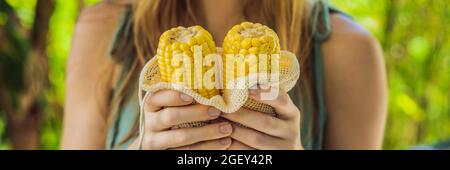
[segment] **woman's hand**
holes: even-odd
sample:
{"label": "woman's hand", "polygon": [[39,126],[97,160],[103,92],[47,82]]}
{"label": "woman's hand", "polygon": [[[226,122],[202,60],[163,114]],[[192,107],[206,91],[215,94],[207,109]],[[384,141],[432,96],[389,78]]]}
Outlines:
{"label": "woman's hand", "polygon": [[280,91],[276,88],[265,85],[261,85],[256,89],[251,89],[249,97],[259,102],[267,104],[273,107],[277,113],[277,117],[262,113],[242,108],[235,113],[228,114],[221,116],[231,121],[242,124],[247,127],[244,127],[233,125],[233,130],[231,137],[233,140],[231,146],[227,149],[236,149],[240,150],[245,149],[259,149],[263,150],[284,149],[290,149],[294,150],[303,149],[300,138],[300,111],[293,103],[287,93]]}
{"label": "woman's hand", "polygon": [[[162,90],[148,96],[145,102],[145,129],[144,138],[142,144],[142,149],[155,150],[173,149],[216,150],[226,149],[231,145],[231,140],[230,136],[232,132],[232,126],[227,122],[219,122],[202,127],[198,127],[177,129],[170,129],[173,127],[180,124],[192,122],[213,120],[219,118],[221,114],[221,112],[215,108],[198,104],[193,104],[193,98],[187,95],[171,90]],[[138,141],[135,141],[131,148],[137,148]]]}

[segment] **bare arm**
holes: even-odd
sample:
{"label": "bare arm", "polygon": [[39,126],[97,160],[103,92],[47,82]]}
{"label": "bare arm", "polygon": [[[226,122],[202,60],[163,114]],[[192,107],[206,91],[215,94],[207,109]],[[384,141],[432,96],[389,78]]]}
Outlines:
{"label": "bare arm", "polygon": [[83,11],[76,25],[71,53],[67,64],[66,77],[66,91],[63,135],[61,145],[61,149],[104,149],[106,136],[106,126],[108,97],[112,87],[112,76],[111,72],[113,63],[108,54],[108,50],[118,21],[122,12],[121,6],[102,3]]}
{"label": "bare arm", "polygon": [[352,21],[340,15],[334,15],[331,17],[333,33],[329,41],[323,45],[324,55],[324,65],[325,95],[327,107],[329,113],[326,131],[325,144],[325,149],[381,149],[387,109],[387,95],[386,76],[382,51],[375,39],[366,31]]}

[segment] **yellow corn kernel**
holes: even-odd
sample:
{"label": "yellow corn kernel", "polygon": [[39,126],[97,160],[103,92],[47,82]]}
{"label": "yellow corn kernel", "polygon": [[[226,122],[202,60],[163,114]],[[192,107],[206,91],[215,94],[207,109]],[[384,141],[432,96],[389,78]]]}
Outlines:
{"label": "yellow corn kernel", "polygon": [[[186,85],[206,98],[210,98],[216,95],[219,95],[219,89],[205,89],[203,83],[203,79],[197,78],[199,75],[194,73],[198,72],[205,73],[206,69],[202,66],[203,70],[194,70],[194,48],[196,46],[200,47],[202,51],[202,60],[207,55],[211,53],[216,53],[216,48],[215,43],[210,33],[201,27],[199,26],[187,27],[189,28],[181,27],[173,28],[163,33],[160,38],[157,51],[157,59],[162,81],[166,82],[182,84]],[[190,63],[185,63],[183,59],[183,64],[173,65],[173,56],[178,54],[184,54],[190,58]],[[184,72],[176,71],[178,67],[185,67]],[[194,88],[198,86],[198,89]],[[179,76],[184,74],[184,76]]]}
{"label": "yellow corn kernel", "polygon": [[[244,56],[248,65],[245,76],[249,74],[249,69],[256,67],[258,72],[265,68],[259,68],[258,61],[258,57],[250,57],[247,55],[257,55],[264,54],[268,56],[267,61],[270,61],[270,56],[274,54],[280,54],[280,46],[279,39],[277,35],[273,30],[266,26],[258,23],[244,22],[240,24],[233,27],[227,34],[224,40],[223,44],[223,52],[224,50],[223,60],[224,66],[227,60],[226,55],[231,54]],[[224,76],[223,80],[225,85],[227,79],[236,80],[238,74],[236,69],[224,69]],[[270,74],[270,62],[268,62],[265,69]]]}
{"label": "yellow corn kernel", "polygon": [[252,45],[251,39],[245,39],[241,42],[241,46],[243,49],[247,49],[251,47]]}

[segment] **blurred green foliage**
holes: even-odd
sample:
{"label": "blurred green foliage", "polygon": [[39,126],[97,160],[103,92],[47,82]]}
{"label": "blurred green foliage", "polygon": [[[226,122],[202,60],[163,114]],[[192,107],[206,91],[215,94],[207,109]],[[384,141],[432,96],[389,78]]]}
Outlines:
{"label": "blurred green foliage", "polygon": [[450,27],[450,12],[447,0],[416,0],[412,1],[404,0],[333,0],[334,4],[351,15],[374,34],[383,46],[388,74],[389,88],[389,113],[384,143],[386,149],[405,149],[413,145],[422,144],[435,144],[450,137],[450,55],[449,51],[450,45],[449,39]]}
{"label": "blurred green foliage", "polygon": [[[75,1],[59,0],[55,0],[55,8],[50,20],[49,41],[46,51],[48,57],[49,71],[49,78],[51,87],[48,91],[44,92],[47,103],[54,103],[62,107],[64,102],[64,78],[66,61],[70,50],[70,48],[74,26],[78,16],[84,6],[92,5],[100,1],[98,0],[81,0]],[[41,149],[58,149],[62,128],[62,110],[51,106],[44,107],[45,115],[41,131]],[[35,9],[37,0],[6,0],[9,5],[13,7],[20,20],[22,25],[27,28],[31,28],[33,24],[35,16]],[[0,108],[0,149],[11,149],[11,144],[5,132],[6,123],[4,121],[4,114]],[[5,23],[7,19],[5,14],[0,13],[0,25]]]}
{"label": "blurred green foliage", "polygon": [[[446,140],[450,139],[450,60],[449,51],[450,45],[448,40],[450,27],[450,12],[447,0],[356,0],[331,0],[332,4],[351,15],[358,22],[373,33],[382,45],[384,51],[389,81],[389,113],[385,137],[384,149],[406,149],[414,145],[425,144],[431,145]],[[64,98],[64,75],[65,65],[69,52],[75,22],[80,11],[80,2],[84,2],[84,5],[92,5],[100,0],[80,0],[76,1],[60,0],[55,0],[56,4],[50,24],[50,41],[47,48],[47,52],[49,63],[49,76],[51,87],[49,91],[45,92],[45,99],[50,103],[56,103],[62,106]],[[41,142],[41,149],[58,149],[61,132],[61,124],[62,110],[51,107],[45,107],[46,115],[42,131]],[[31,27],[33,23],[36,0],[6,0],[14,9],[25,27]],[[10,144],[5,133],[5,123],[2,111],[0,108],[0,149],[10,149]],[[0,12],[0,25],[4,24],[7,19],[5,15]]]}

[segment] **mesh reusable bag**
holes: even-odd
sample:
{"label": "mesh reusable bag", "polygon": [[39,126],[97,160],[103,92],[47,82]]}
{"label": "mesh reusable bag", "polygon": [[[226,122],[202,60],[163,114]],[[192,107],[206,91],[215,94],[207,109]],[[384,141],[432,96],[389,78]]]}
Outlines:
{"label": "mesh reusable bag", "polygon": [[[196,103],[198,103],[214,107],[225,113],[234,113],[242,107],[259,112],[269,114],[276,116],[276,112],[272,107],[248,98],[248,93],[249,89],[258,84],[255,82],[246,84],[244,88],[234,89],[223,89],[221,95],[217,95],[209,99],[202,96],[188,87],[179,84],[162,82],[157,61],[157,57],[152,57],[154,58],[147,62],[140,74],[139,85],[139,92],[138,92],[140,108],[140,126],[139,124],[140,141],[142,142],[145,127],[144,120],[144,106],[143,101],[145,101],[149,94],[165,89],[174,90],[192,96]],[[288,51],[281,51],[279,59],[279,88],[283,91],[288,92],[294,87],[300,75],[300,66],[298,61],[296,55]],[[176,126],[175,128],[197,127],[207,125],[210,122],[193,122]],[[218,53],[221,53],[222,49],[218,47]],[[141,143],[139,145],[141,149]]]}

